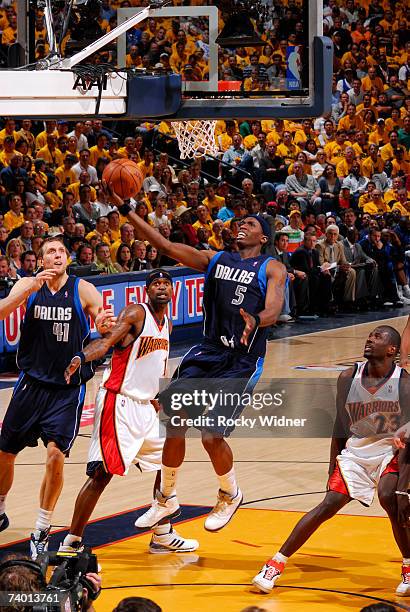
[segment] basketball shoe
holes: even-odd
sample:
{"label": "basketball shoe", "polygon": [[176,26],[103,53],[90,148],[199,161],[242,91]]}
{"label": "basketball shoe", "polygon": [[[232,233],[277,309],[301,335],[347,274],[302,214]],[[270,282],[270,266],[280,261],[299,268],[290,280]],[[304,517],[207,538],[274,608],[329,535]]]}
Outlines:
{"label": "basketball shoe", "polygon": [[402,580],[400,584],[398,586],[396,590],[396,594],[400,596],[410,596],[410,566],[403,565],[402,568]]}
{"label": "basketball shoe", "polygon": [[84,548],[84,544],[80,541],[74,541],[69,545],[62,542],[59,546],[58,552],[61,553],[75,553],[82,552]]}
{"label": "basketball shoe", "polygon": [[37,530],[31,534],[30,545],[30,554],[32,559],[36,560],[37,556],[47,551],[50,531],[50,527],[44,530]]}
{"label": "basketball shoe", "polygon": [[159,523],[163,519],[167,518],[170,519],[179,516],[181,512],[179,504],[176,496],[166,497],[162,495],[160,491],[156,491],[156,497],[153,501],[151,507],[135,521],[135,526],[140,529],[146,528],[150,529]]}
{"label": "basketball shoe", "polygon": [[276,581],[282,574],[284,570],[285,564],[277,562],[273,559],[269,559],[258,574],[254,578],[252,582],[255,586],[265,593],[270,593],[275,585]]}
{"label": "basketball shoe", "polygon": [[164,554],[172,552],[179,553],[194,552],[199,546],[199,542],[193,539],[186,539],[181,536],[171,527],[168,534],[160,535],[153,534],[151,540],[149,547],[149,552],[156,554]]}
{"label": "basketball shoe", "polygon": [[0,532],[4,531],[5,530],[9,527],[9,520],[6,514],[4,512],[1,516],[0,514]]}
{"label": "basketball shoe", "polygon": [[206,519],[204,526],[206,530],[214,532],[223,528],[232,518],[236,511],[237,511],[243,500],[243,495],[238,486],[236,495],[232,497],[231,495],[221,490],[218,491],[217,501],[215,506]]}

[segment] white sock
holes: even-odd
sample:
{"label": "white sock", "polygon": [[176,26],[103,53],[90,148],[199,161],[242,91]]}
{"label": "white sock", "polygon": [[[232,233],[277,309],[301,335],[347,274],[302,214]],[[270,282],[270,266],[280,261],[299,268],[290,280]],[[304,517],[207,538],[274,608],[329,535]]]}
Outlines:
{"label": "white sock", "polygon": [[173,467],[168,467],[164,465],[161,465],[161,482],[160,489],[163,496],[168,497],[176,495],[176,484],[177,472],[179,468]]}
{"label": "white sock", "polygon": [[403,286],[403,289],[407,290],[405,291],[410,291],[410,288],[408,284],[407,284]]}
{"label": "white sock", "polygon": [[4,514],[5,512],[5,505],[6,495],[0,495],[0,515]]}
{"label": "white sock", "polygon": [[70,533],[64,538],[63,545],[66,546],[70,546],[75,542],[81,542],[82,538],[82,537],[74,535]]}
{"label": "white sock", "polygon": [[153,533],[158,536],[169,534],[171,531],[171,526],[170,522],[166,522],[168,523],[156,525],[153,529]]}
{"label": "white sock", "polygon": [[273,560],[276,561],[276,562],[286,564],[286,563],[289,558],[289,557],[286,556],[279,552],[278,552],[274,555]]}
{"label": "white sock", "polygon": [[233,466],[232,469],[227,473],[223,475],[216,475],[219,481],[220,489],[224,492],[228,493],[229,495],[234,496],[237,494],[238,488],[236,480],[235,471]]}
{"label": "white sock", "polygon": [[43,531],[49,528],[51,524],[51,519],[53,511],[48,511],[41,508],[40,508],[38,513],[38,517],[35,526],[36,530]]}

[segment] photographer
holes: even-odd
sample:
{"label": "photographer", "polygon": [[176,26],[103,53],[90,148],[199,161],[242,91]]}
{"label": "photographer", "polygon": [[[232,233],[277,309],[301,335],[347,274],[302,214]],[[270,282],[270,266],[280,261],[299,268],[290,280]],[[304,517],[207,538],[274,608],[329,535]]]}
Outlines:
{"label": "photographer", "polygon": [[[0,593],[5,594],[36,594],[48,592],[51,596],[60,593],[70,595],[71,610],[81,610],[89,612],[95,611],[92,602],[99,596],[101,589],[101,577],[96,572],[87,572],[83,577],[76,569],[81,561],[81,557],[69,561],[72,566],[72,574],[68,571],[60,575],[59,579],[53,580],[59,570],[59,565],[53,572],[49,584],[54,584],[51,588],[47,586],[46,575],[48,564],[48,554],[41,560],[41,564],[23,555],[11,554],[4,557],[0,565]],[[10,606],[5,605],[3,600],[0,605],[2,612],[29,612],[34,607],[24,604],[20,605],[16,602],[12,602]],[[45,602],[35,606],[36,610],[42,610],[47,611],[56,609],[54,605]],[[75,590],[75,596],[73,597],[74,588],[77,582],[83,587]],[[67,609],[66,602],[63,610]]]}

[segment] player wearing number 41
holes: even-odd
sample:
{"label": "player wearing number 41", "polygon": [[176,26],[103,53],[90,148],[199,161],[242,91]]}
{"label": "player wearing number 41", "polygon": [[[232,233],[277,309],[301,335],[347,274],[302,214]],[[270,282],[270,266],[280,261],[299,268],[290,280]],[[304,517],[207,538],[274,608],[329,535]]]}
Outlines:
{"label": "player wearing number 41", "polygon": [[[241,223],[237,237],[238,253],[199,251],[186,245],[171,243],[130,210],[115,194],[111,193],[112,200],[119,206],[122,214],[127,214],[130,222],[147,241],[161,252],[183,264],[206,273],[203,302],[204,322],[204,337],[201,343],[191,348],[182,360],[170,385],[159,397],[165,413],[171,417],[177,415],[179,420],[169,418],[162,459],[160,488],[150,509],[135,522],[137,528],[150,528],[166,517],[175,516],[179,511],[176,490],[177,473],[184,459],[186,426],[183,419],[201,416],[207,406],[185,405],[177,414],[172,408],[171,397],[194,391],[192,379],[206,379],[203,386],[209,390],[223,378],[222,390],[228,395],[251,393],[262,372],[268,328],[277,320],[282,308],[286,270],[282,264],[261,253],[262,248],[270,240],[270,227],[263,217],[249,214]],[[206,426],[202,428],[202,442],[209,455],[218,479],[219,487],[216,505],[205,521],[207,531],[217,531],[228,523],[242,502],[243,496],[235,477],[232,451],[225,439],[233,431],[228,420],[239,416],[244,408],[242,403],[224,405],[222,401],[207,413]]]}
{"label": "player wearing number 41", "polygon": [[44,270],[32,279],[24,278],[18,281],[7,298],[1,304],[1,315],[5,316],[18,306],[25,305],[26,309],[17,356],[17,365],[21,372],[3,422],[0,437],[0,532],[8,527],[9,521],[5,511],[5,500],[13,482],[16,455],[27,446],[36,446],[40,437],[47,449],[46,470],[40,491],[40,507],[34,531],[31,536],[30,549],[33,558],[47,549],[52,514],[62,489],[64,458],[68,455],[77,435],[85,394],[85,382],[93,376],[92,363],[82,368],[67,386],[64,376],[65,366],[75,352],[80,352],[88,341],[89,334],[88,315],[94,320],[100,333],[106,333],[115,320],[111,312],[103,312],[102,297],[94,286],[87,282],[67,275],[68,252],[59,238],[47,238],[42,245],[40,256]]}
{"label": "player wearing number 41", "polygon": [[410,596],[410,531],[409,527],[410,509],[409,497],[410,469],[410,446],[399,441],[401,437],[408,438],[410,403],[410,375],[394,362],[400,348],[400,334],[393,327],[382,325],[371,332],[365,344],[364,357],[368,359],[341,373],[337,383],[336,417],[331,448],[327,492],[323,501],[300,520],[278,552],[267,562],[253,580],[253,584],[263,592],[269,593],[283,573],[288,558],[298,551],[323,522],[331,518],[351,500],[356,500],[367,506],[371,504],[376,488],[380,503],[387,513],[390,520],[394,537],[403,557],[402,580],[395,591],[398,596]]}

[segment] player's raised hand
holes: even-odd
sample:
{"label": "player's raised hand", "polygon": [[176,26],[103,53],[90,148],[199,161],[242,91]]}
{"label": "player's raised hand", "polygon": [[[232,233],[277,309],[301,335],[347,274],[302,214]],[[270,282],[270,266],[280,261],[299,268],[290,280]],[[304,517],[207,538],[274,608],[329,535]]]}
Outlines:
{"label": "player's raised hand", "polygon": [[111,307],[106,309],[100,309],[95,320],[96,329],[101,336],[106,333],[112,328],[115,323],[117,319]]}
{"label": "player's raised hand", "polygon": [[71,377],[77,370],[80,367],[81,363],[81,358],[78,356],[74,356],[67,368],[65,369],[64,376],[65,380],[68,385],[70,383]]}
{"label": "player's raised hand", "polygon": [[256,321],[255,317],[241,308],[240,313],[245,322],[245,327],[240,341],[242,345],[248,346],[248,339],[250,335],[255,329],[256,325]]}
{"label": "player's raised hand", "polygon": [[47,280],[52,280],[55,276],[56,272],[51,269],[47,269],[49,270],[44,270],[35,276],[30,278],[31,284],[31,293],[39,290]]}

